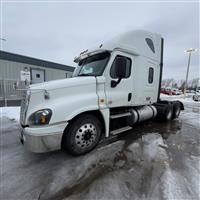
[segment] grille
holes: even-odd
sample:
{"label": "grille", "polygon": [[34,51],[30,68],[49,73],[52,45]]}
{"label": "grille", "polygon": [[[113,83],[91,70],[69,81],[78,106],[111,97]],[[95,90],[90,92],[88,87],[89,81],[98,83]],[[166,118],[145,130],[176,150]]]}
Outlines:
{"label": "grille", "polygon": [[27,92],[28,91],[24,91],[22,97],[21,104],[20,117],[20,121],[22,125],[25,125],[25,116],[26,118],[25,114],[26,116],[27,103],[28,99],[27,98],[27,94],[26,96]]}

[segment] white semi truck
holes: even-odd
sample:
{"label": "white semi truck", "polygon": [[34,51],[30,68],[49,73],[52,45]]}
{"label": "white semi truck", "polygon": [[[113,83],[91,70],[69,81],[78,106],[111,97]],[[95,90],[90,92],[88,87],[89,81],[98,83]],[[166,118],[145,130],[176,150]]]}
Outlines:
{"label": "white semi truck", "polygon": [[138,30],[129,32],[118,37],[94,49],[84,51],[74,60],[77,64],[72,78],[47,82],[39,84],[31,85],[26,92],[22,101],[20,120],[22,128],[21,139],[26,148],[33,152],[45,152],[63,148],[73,155],[79,155],[84,154],[92,150],[99,142],[102,137],[107,137],[114,135],[133,129],[136,124],[149,119],[158,118],[164,120],[171,120],[177,118],[184,107],[182,103],[178,101],[169,102],[160,100],[160,90],[162,77],[163,61],[163,39],[160,34],[152,33],[145,31]]}

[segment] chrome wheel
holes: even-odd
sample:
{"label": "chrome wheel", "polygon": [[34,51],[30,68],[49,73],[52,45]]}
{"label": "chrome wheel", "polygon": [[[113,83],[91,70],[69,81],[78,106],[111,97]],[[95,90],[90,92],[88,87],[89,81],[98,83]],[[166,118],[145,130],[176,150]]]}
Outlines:
{"label": "chrome wheel", "polygon": [[75,138],[75,142],[78,147],[82,148],[86,148],[91,146],[95,141],[97,136],[97,132],[96,128],[93,124],[89,123],[83,125],[76,131]]}
{"label": "chrome wheel", "polygon": [[175,116],[178,117],[180,113],[180,108],[178,108],[175,113]]}
{"label": "chrome wheel", "polygon": [[167,115],[166,117],[168,121],[169,120],[170,120],[172,116],[172,110],[170,110]]}
{"label": "chrome wheel", "polygon": [[163,114],[163,119],[164,121],[168,121],[172,119],[172,116],[174,112],[173,109],[173,105],[170,103],[169,102],[167,106],[166,104],[165,112]]}
{"label": "chrome wheel", "polygon": [[83,114],[78,117],[77,117],[73,120],[71,122],[68,128],[65,132],[63,137],[62,144],[63,146],[68,152],[69,153],[73,155],[82,155],[89,152],[97,146],[100,140],[102,133],[102,125],[100,121],[95,115],[91,114]]}

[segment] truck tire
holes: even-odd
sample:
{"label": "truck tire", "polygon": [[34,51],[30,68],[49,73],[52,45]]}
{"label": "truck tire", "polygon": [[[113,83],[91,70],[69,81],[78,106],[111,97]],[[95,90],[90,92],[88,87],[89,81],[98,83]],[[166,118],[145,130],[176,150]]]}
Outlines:
{"label": "truck tire", "polygon": [[181,106],[179,102],[175,102],[173,105],[173,110],[172,119],[178,118],[180,114],[181,108]]}
{"label": "truck tire", "polygon": [[166,104],[166,108],[165,111],[163,115],[163,119],[164,121],[168,121],[172,119],[173,113],[173,106],[170,102],[167,106]]}
{"label": "truck tire", "polygon": [[64,134],[63,143],[64,149],[66,149],[68,153],[72,154],[73,155],[81,155],[86,153],[90,151],[96,147],[100,140],[102,132],[102,127],[100,122],[98,118],[91,114],[84,114],[72,121],[68,128]]}

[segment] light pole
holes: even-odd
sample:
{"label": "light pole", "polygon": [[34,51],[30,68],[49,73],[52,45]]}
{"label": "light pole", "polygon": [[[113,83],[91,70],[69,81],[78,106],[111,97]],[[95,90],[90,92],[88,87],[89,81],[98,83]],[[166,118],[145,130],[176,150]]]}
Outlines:
{"label": "light pole", "polygon": [[191,56],[192,52],[195,52],[197,49],[190,48],[184,51],[185,52],[189,54],[188,61],[187,69],[185,82],[184,89],[184,99],[186,97],[186,93],[188,78],[189,71]]}

